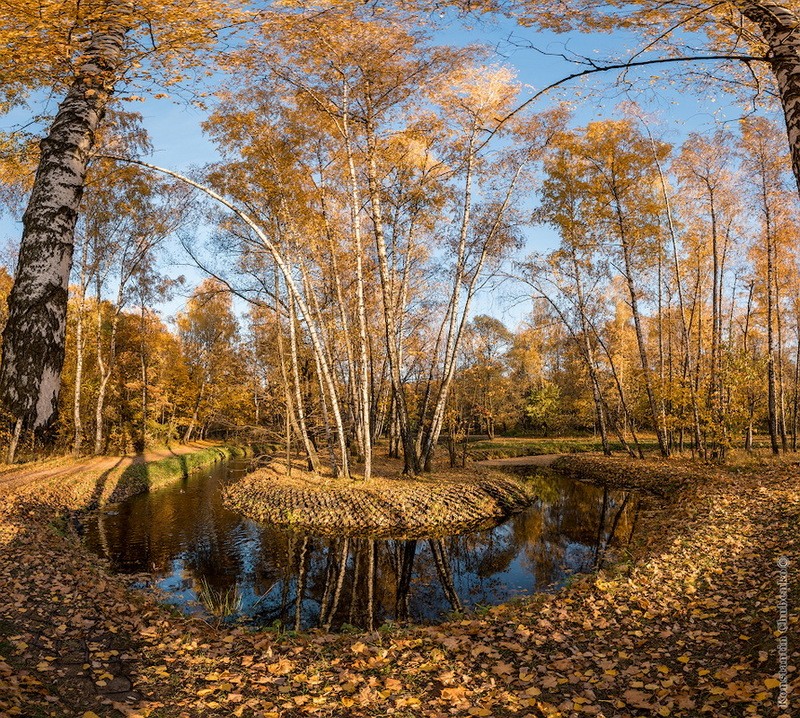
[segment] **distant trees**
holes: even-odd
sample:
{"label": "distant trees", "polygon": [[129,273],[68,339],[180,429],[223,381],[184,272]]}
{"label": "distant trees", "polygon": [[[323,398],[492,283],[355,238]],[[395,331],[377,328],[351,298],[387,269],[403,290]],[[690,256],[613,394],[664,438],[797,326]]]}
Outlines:
{"label": "distant trees", "polygon": [[[80,445],[81,453],[137,452],[149,445],[223,437],[262,426],[261,440],[276,441],[278,428],[272,414],[265,410],[265,387],[250,348],[242,340],[240,327],[232,309],[230,295],[211,279],[198,285],[171,327],[167,326],[149,306],[118,306],[113,299],[97,299],[91,292],[83,300],[86,320],[83,331],[85,353],[79,380],[77,330],[81,299],[77,292],[70,303],[63,391],[61,398],[59,433],[64,446],[74,446],[75,431],[80,426],[85,434],[100,439]],[[104,345],[102,363],[92,347]],[[113,335],[114,357],[107,352]],[[260,396],[260,409],[254,402],[253,397]]]}
{"label": "distant trees", "polygon": [[202,428],[201,416],[213,415],[218,403],[234,403],[240,387],[236,375],[242,368],[235,354],[239,344],[238,323],[233,313],[231,297],[224,287],[214,280],[206,280],[200,284],[189,300],[185,311],[179,313],[176,320],[182,355],[187,369],[187,391],[185,397],[191,407],[191,417],[182,438],[184,442],[190,441],[198,427]]}
{"label": "distant trees", "polygon": [[[798,201],[787,185],[789,164],[779,149],[780,130],[763,117],[743,120],[738,138],[729,132],[707,138],[691,134],[678,151],[650,139],[631,121],[601,122],[558,137],[546,159],[540,218],[556,227],[561,238],[560,248],[522,263],[523,277],[566,330],[584,368],[587,393],[591,391],[599,435],[610,425],[622,445],[635,454],[642,428],[655,431],[662,453],[685,450],[690,435],[693,453],[721,460],[734,445],[752,449],[754,422],[767,429],[774,454],[796,445],[797,350],[793,293],[798,271],[798,252],[784,239],[796,233]],[[624,307],[618,303],[622,286],[626,288]]]}

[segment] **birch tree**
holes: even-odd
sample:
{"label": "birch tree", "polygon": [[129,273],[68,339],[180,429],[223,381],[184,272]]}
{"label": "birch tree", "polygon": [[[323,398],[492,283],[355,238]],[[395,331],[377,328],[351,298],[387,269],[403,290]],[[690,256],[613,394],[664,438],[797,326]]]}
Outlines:
{"label": "birch tree", "polygon": [[[243,88],[229,93],[209,124],[229,162],[215,171],[223,188],[267,217],[293,268],[304,277],[303,292],[321,343],[318,356],[333,367],[344,353],[339,404],[350,403],[358,443],[367,449],[372,428],[381,426],[375,407],[386,405],[375,382],[374,348],[385,354],[393,418],[398,423],[407,474],[429,467],[442,427],[459,346],[472,301],[493,262],[515,244],[513,199],[523,189],[523,178],[547,140],[550,117],[527,120],[519,145],[494,156],[482,151],[484,129],[512,105],[517,87],[506,69],[481,66],[474,52],[459,52],[429,46],[423,34],[406,31],[393,13],[363,19],[358,13],[328,11],[323,17],[311,13],[266,18],[264,37],[235,58],[233,68]],[[434,260],[447,269],[441,276],[426,324],[435,326],[415,417],[408,411],[415,388],[406,383],[410,308],[421,279]],[[377,275],[379,315],[368,321],[370,274]],[[338,310],[326,320],[315,308],[327,296],[334,297]],[[292,227],[291,235],[304,237],[303,245],[281,239],[282,227]],[[348,283],[353,289],[349,299],[342,290]],[[338,347],[331,342],[338,334],[344,340]],[[349,245],[349,265],[341,251]],[[292,177],[290,185],[277,180]]]}
{"label": "birch tree", "polygon": [[109,103],[120,86],[149,85],[157,78],[169,85],[180,81],[189,67],[197,64],[196,49],[209,47],[222,20],[231,20],[233,2],[225,5],[213,2],[176,3],[85,0],[46,0],[37,4],[3,2],[4,18],[0,39],[5,49],[0,65],[4,82],[0,91],[7,107],[21,104],[29,92],[46,88],[63,97],[41,144],[37,172],[23,218],[23,232],[14,284],[9,300],[9,316],[4,332],[3,355],[0,367],[0,397],[16,422],[16,436],[24,423],[38,430],[51,424],[56,416],[64,351],[68,283],[71,270],[75,227],[91,153]]}

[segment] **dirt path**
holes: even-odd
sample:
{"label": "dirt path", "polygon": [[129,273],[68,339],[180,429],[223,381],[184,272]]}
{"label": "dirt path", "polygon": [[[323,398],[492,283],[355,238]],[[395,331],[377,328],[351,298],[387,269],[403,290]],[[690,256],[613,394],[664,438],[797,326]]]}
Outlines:
{"label": "dirt path", "polygon": [[566,454],[543,454],[541,455],[533,455],[499,459],[491,459],[474,462],[475,464],[490,467],[517,466],[547,467],[551,466],[555,461]]}
{"label": "dirt path", "polygon": [[[437,626],[384,629],[371,634],[339,635],[256,632],[229,626],[214,627],[172,613],[103,571],[70,534],[23,512],[0,518],[0,716],[118,716],[278,718],[284,716],[425,717],[478,716],[553,718],[676,716],[683,718],[791,718],[800,714],[799,644],[800,628],[800,466],[789,463],[729,470],[688,463],[569,457],[565,462],[575,474],[610,487],[636,486],[648,493],[642,501],[638,535],[624,563],[576,580],[567,589],[498,607]],[[787,578],[788,623],[778,624],[782,577]],[[779,638],[788,636],[786,683],[779,674]],[[782,687],[790,690],[786,705],[779,705]]]}
{"label": "dirt path", "polygon": [[70,457],[60,457],[41,462],[33,462],[16,465],[0,464],[0,493],[4,491],[14,491],[26,485],[50,481],[57,478],[73,477],[85,473],[99,473],[118,468],[121,472],[132,465],[156,461],[171,456],[185,455],[206,448],[217,445],[212,442],[194,442],[189,444],[180,444],[170,448],[151,450],[134,455],[100,456],[74,459]]}

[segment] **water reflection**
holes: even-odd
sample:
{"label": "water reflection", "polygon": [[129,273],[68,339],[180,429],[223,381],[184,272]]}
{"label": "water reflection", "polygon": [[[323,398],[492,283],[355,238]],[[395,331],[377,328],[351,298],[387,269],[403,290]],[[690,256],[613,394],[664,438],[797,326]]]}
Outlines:
{"label": "water reflection", "polygon": [[467,534],[424,540],[394,540],[345,537],[334,539],[302,534],[252,522],[222,506],[220,487],[246,470],[246,462],[233,461],[196,474],[169,489],[139,496],[98,513],[87,525],[86,544],[94,551],[109,558],[115,571],[148,574],[169,600],[188,612],[242,618],[255,624],[338,629],[347,624],[370,629],[386,621],[433,621],[442,619],[448,612],[495,604],[523,595],[559,586],[574,572],[587,570],[607,560],[610,547],[628,541],[635,525],[636,507],[632,495],[597,488],[555,476],[530,476],[540,500],[528,509],[495,527]]}

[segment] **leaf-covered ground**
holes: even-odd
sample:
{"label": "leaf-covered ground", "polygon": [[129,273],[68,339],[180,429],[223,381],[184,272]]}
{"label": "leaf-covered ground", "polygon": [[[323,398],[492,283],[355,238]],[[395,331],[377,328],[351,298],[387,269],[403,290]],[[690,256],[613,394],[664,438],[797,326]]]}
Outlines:
{"label": "leaf-covered ground", "polygon": [[224,498],[229,507],[254,520],[307,531],[312,534],[337,537],[347,535],[391,536],[409,539],[473,531],[489,522],[493,526],[501,519],[531,504],[536,497],[528,484],[507,473],[495,472],[483,467],[473,467],[469,471],[437,469],[435,473],[412,480],[402,476],[402,461],[385,459],[370,479],[336,479],[294,469],[290,476],[282,462],[277,462],[253,472],[225,489]]}
{"label": "leaf-covered ground", "polygon": [[[570,457],[561,468],[599,482],[656,490],[645,502],[630,559],[596,575],[583,577],[559,592],[492,609],[487,614],[437,626],[379,631],[372,634],[287,636],[213,627],[175,614],[126,588],[85,553],[66,522],[55,515],[85,506],[97,477],[87,477],[85,491],[46,477],[0,490],[4,508],[0,513],[0,715],[45,716],[141,715],[146,716],[467,716],[796,716],[800,714],[799,652],[800,465],[790,463],[723,470],[685,463]],[[795,690],[786,708],[779,708],[777,630],[780,556],[789,560],[789,678]]]}

